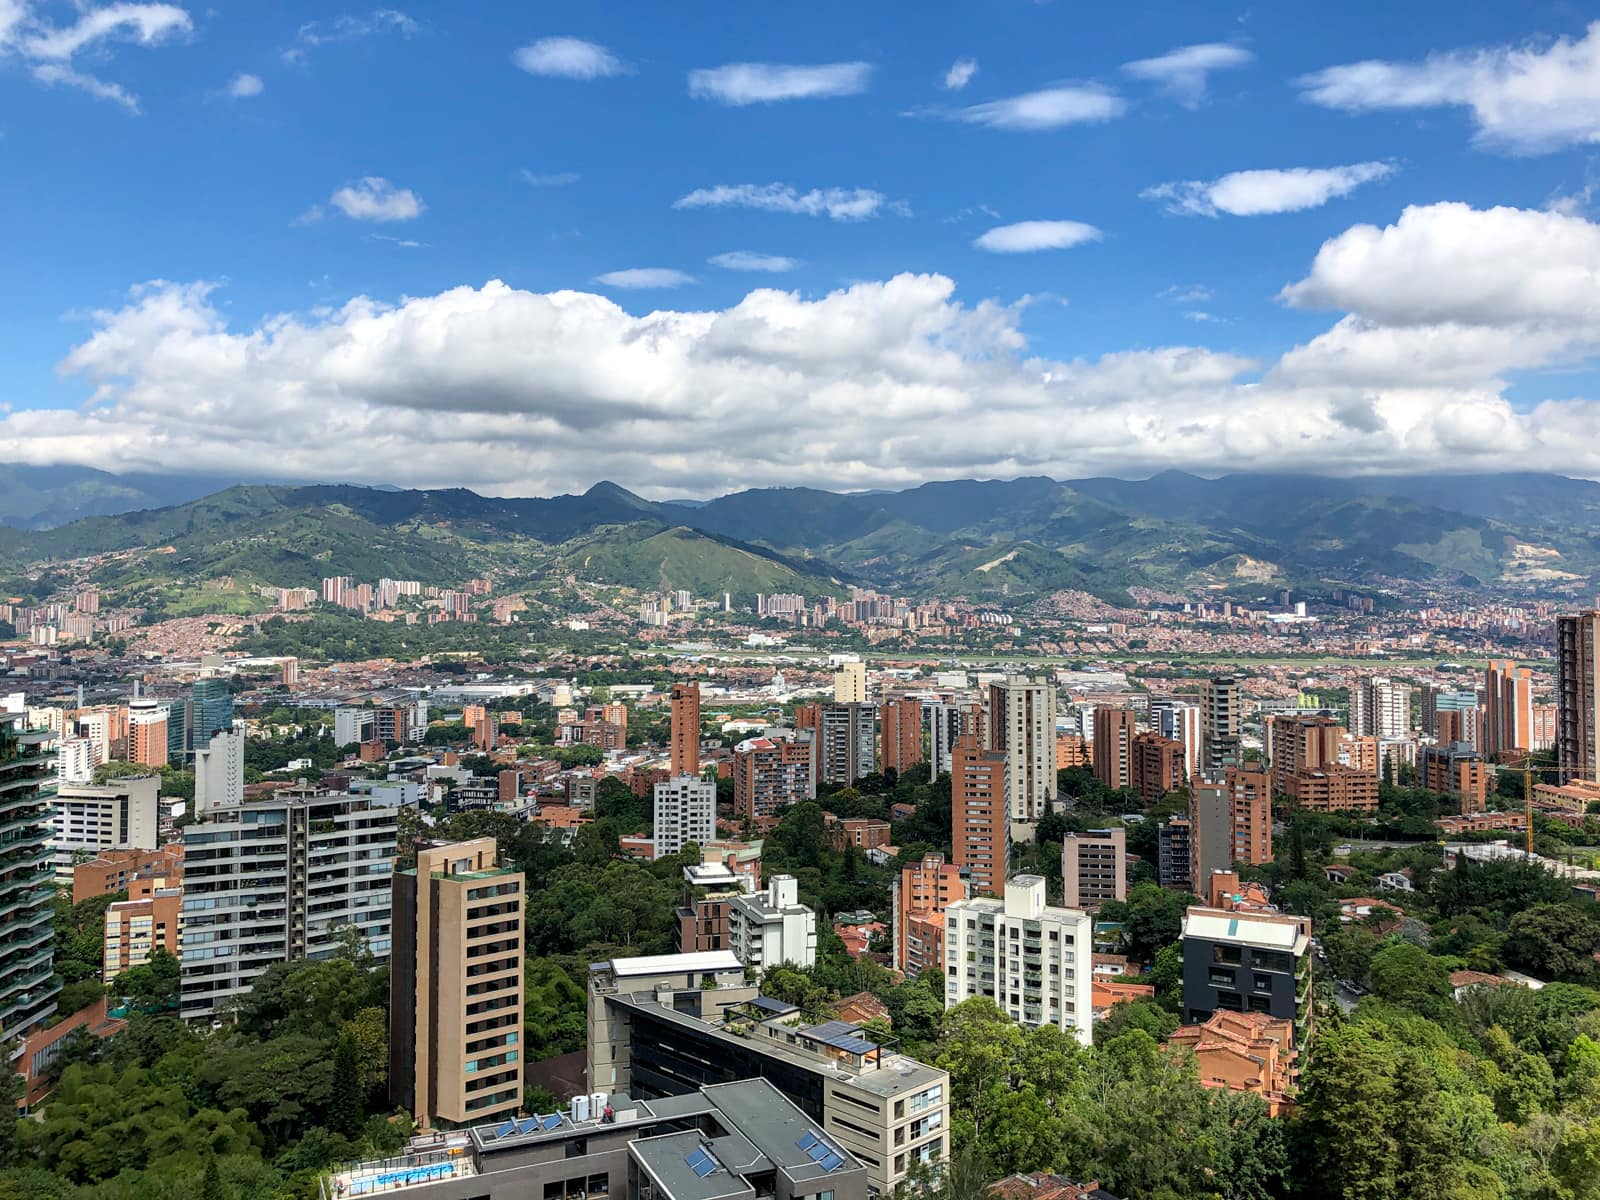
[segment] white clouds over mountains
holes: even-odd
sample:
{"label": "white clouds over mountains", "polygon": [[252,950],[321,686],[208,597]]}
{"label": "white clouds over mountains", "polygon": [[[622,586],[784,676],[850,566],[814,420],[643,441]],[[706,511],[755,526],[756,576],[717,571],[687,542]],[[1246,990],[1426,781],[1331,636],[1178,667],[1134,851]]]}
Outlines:
{"label": "white clouds over mountains", "polygon": [[242,474],[265,460],[291,478],[350,476],[528,494],[583,487],[602,476],[622,478],[655,496],[764,484],[891,486],[941,477],[1132,472],[1178,465],[1195,470],[1430,470],[1446,455],[1454,470],[1500,469],[1511,456],[1523,467],[1600,475],[1600,402],[1556,399],[1520,412],[1502,394],[1506,371],[1580,361],[1600,352],[1600,314],[1591,281],[1600,275],[1600,225],[1562,214],[1447,204],[1410,208],[1389,227],[1358,225],[1325,242],[1284,302],[1338,313],[1328,331],[1273,363],[1197,346],[1166,346],[1057,361],[1034,355],[1021,328],[1026,306],[957,300],[953,281],[932,273],[861,283],[818,297],[760,288],[726,310],[632,313],[587,292],[530,293],[495,282],[384,305],[361,297],[328,315],[275,315],[232,329],[205,285],[151,284],[120,309],[94,314],[94,329],[61,366],[94,387],[94,403],[82,409],[11,413],[0,420],[0,459],[21,462],[70,461],[123,470],[160,460]]}

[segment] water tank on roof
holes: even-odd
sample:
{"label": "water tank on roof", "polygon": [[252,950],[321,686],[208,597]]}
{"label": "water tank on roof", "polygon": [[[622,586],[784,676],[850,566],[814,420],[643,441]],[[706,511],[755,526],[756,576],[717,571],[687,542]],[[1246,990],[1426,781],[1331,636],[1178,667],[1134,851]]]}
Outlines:
{"label": "water tank on roof", "polygon": [[590,1094],[589,1098],[592,1118],[596,1120],[601,1119],[607,1106],[607,1094],[602,1092],[595,1092]]}
{"label": "water tank on roof", "polygon": [[588,1121],[590,1117],[590,1097],[586,1094],[580,1094],[571,1098],[569,1111],[571,1120],[575,1123]]}

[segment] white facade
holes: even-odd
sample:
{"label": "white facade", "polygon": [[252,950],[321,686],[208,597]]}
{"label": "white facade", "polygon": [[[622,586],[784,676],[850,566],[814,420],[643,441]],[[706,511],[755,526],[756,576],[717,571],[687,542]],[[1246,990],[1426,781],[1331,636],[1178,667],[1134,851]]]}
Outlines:
{"label": "white facade", "polygon": [[82,737],[70,737],[58,741],[56,767],[58,781],[63,784],[86,784],[91,781],[94,769],[101,761],[97,745],[93,739]]}
{"label": "white facade", "polygon": [[678,853],[687,842],[703,845],[715,837],[716,786],[714,782],[683,774],[656,784],[654,788],[654,846],[657,857]]}
{"label": "white facade", "polygon": [[1150,723],[1153,730],[1165,737],[1182,742],[1184,747],[1185,777],[1192,778],[1198,776],[1202,746],[1202,718],[1200,705],[1167,698],[1157,698],[1150,702]]}
{"label": "white facade", "polygon": [[930,734],[930,778],[936,780],[939,775],[952,773],[953,767],[952,753],[955,741],[965,730],[966,719],[965,706],[958,704],[941,702],[925,706]]}
{"label": "white facade", "polygon": [[1350,700],[1349,726],[1351,733],[1357,736],[1376,736],[1382,738],[1396,738],[1406,736],[1411,729],[1410,712],[1411,689],[1408,685],[1398,684],[1385,677],[1375,677],[1360,683],[1351,689]]}
{"label": "white facade", "polygon": [[339,707],[334,710],[334,744],[341,747],[351,744],[371,740],[376,728],[376,714],[372,709],[359,707]]}
{"label": "white facade", "polygon": [[770,880],[765,890],[754,895],[737,897],[729,903],[729,946],[736,956],[746,967],[762,972],[785,963],[808,968],[815,964],[817,944],[816,916],[813,910],[799,903],[797,881],[790,875],[777,875]]}
{"label": "white facade", "polygon": [[274,800],[215,810],[184,828],[184,934],[179,1012],[186,1019],[211,1017],[230,998],[248,991],[265,969],[278,962],[331,958],[340,948],[343,931],[353,926],[377,961],[387,961],[391,945],[391,880],[397,844],[397,810],[372,804],[366,798],[328,792],[318,787],[281,791]]}
{"label": "white facade", "polygon": [[159,846],[160,780],[153,774],[118,779],[106,785],[66,784],[59,786],[54,806],[53,862],[58,882],[70,883],[73,860],[82,855],[91,857],[109,849],[154,849]]}
{"label": "white facade", "polygon": [[1035,822],[1047,813],[1057,788],[1057,762],[1055,732],[1055,690],[1053,685],[1012,676],[991,689],[989,746],[1007,753],[1008,791],[1011,821],[1027,823]]}
{"label": "white facade", "polygon": [[1087,1046],[1092,1040],[1092,917],[1084,911],[1047,906],[1045,879],[1024,874],[1007,881],[1005,899],[983,898],[953,902],[946,909],[946,1007],[976,996],[988,996],[1016,1022],[1031,1026],[1054,1024]]}
{"label": "white facade", "polygon": [[194,811],[198,814],[222,808],[232,808],[244,803],[244,737],[243,733],[221,732],[213,736],[207,748],[196,748],[194,756],[195,790]]}

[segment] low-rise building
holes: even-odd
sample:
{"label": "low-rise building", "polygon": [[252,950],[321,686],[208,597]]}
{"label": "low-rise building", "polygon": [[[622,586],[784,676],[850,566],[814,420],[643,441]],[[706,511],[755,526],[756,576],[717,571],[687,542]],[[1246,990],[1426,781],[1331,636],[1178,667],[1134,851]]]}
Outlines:
{"label": "low-rise building", "polygon": [[863,1037],[856,1026],[838,1020],[808,1025],[794,1006],[762,997],[731,952],[615,959],[590,966],[587,1080],[592,1090],[622,1092],[653,1104],[658,1097],[682,1096],[710,1083],[758,1076],[769,1080],[830,1137],[866,1165],[868,1185],[874,1194],[887,1195],[917,1165],[944,1161],[949,1153],[948,1074],[901,1054],[893,1043],[878,1045]]}
{"label": "low-rise building", "polygon": [[1182,937],[1182,1013],[1185,1023],[1199,1024],[1217,1012],[1255,1012],[1293,1022],[1296,1048],[1303,1046],[1311,1028],[1311,918],[1272,913],[1189,907],[1184,918]]}
{"label": "low-rise building", "polygon": [[319,1200],[398,1194],[412,1200],[589,1200],[737,1200],[741,1198],[867,1200],[870,1180],[865,1165],[764,1078],[748,1078],[648,1100],[605,1094],[578,1096],[563,1110],[548,1115],[506,1119],[459,1130],[417,1135],[399,1156],[341,1167],[320,1180]]}
{"label": "low-rise building", "polygon": [[808,968],[815,963],[817,943],[816,914],[798,901],[798,882],[792,875],[775,875],[762,893],[731,898],[728,909],[729,948],[745,966],[759,974],[783,963]]}
{"label": "low-rise building", "polygon": [[1105,903],[1126,900],[1126,832],[1121,826],[1082,832],[1069,832],[1063,840],[1061,865],[1065,907],[1095,912]]}
{"label": "low-rise building", "polygon": [[1202,1085],[1213,1088],[1251,1092],[1264,1098],[1271,1116],[1281,1116],[1290,1110],[1297,1077],[1295,1066],[1297,1057],[1293,1022],[1258,1012],[1217,1011],[1203,1023],[1179,1027],[1169,1039],[1169,1046],[1187,1048],[1194,1056]]}

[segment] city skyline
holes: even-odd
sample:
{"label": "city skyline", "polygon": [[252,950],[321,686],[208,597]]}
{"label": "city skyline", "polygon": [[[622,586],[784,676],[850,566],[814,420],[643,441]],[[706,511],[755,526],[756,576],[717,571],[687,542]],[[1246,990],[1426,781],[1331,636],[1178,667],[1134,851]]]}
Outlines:
{"label": "city skyline", "polygon": [[0,86],[9,187],[0,196],[21,278],[6,306],[0,461],[226,475],[474,487],[491,494],[547,494],[617,477],[653,497],[794,484],[866,489],[963,476],[1146,474],[1172,465],[1197,470],[1455,471],[1516,466],[1594,476],[1593,326],[1581,281],[1600,258],[1586,150],[1600,135],[1593,84],[1600,34],[1555,5],[1471,13],[1429,4],[1396,25],[1374,4],[1318,15],[1314,38],[1300,13],[1165,7],[1134,19],[1093,17],[1059,4],[973,5],[907,33],[895,15],[838,6],[656,26],[644,10],[488,15],[474,21],[397,9],[228,13],[144,3],[76,13],[63,4],[20,3],[0,15]]}

